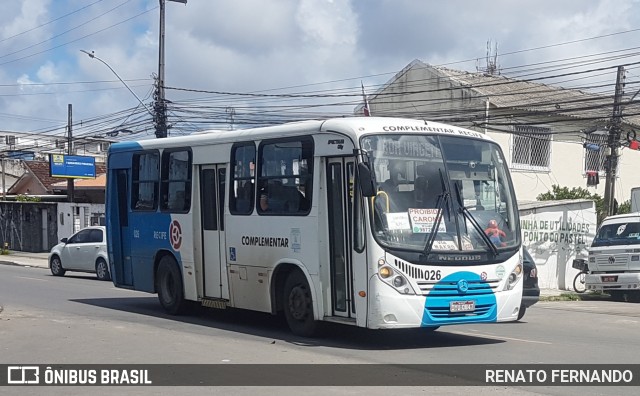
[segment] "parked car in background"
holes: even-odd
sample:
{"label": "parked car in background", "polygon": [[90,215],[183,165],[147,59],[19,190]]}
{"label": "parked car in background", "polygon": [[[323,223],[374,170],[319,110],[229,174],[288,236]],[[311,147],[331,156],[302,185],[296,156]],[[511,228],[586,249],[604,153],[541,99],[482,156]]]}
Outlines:
{"label": "parked car in background", "polygon": [[518,320],[522,319],[525,313],[527,308],[533,305],[539,301],[540,291],[538,284],[537,269],[534,261],[526,247],[523,247],[523,295],[521,305],[518,316]]}
{"label": "parked car in background", "polygon": [[98,279],[103,280],[111,280],[108,263],[106,236],[106,230],[104,226],[93,226],[82,229],[68,238],[62,238],[60,243],[52,248],[49,255],[49,267],[53,275],[58,276],[64,276],[67,271],[74,271],[92,273],[96,273]]}

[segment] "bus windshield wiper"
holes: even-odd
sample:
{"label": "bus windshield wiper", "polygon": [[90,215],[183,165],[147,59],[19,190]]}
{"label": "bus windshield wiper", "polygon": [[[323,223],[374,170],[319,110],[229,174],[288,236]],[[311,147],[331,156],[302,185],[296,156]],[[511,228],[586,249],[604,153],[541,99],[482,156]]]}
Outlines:
{"label": "bus windshield wiper", "polygon": [[491,241],[475,218],[464,204],[461,193],[459,183],[454,183],[455,188],[456,192],[456,196],[459,208],[460,213],[462,213],[463,217],[471,223],[476,230],[481,236],[481,238],[489,248],[496,257],[498,254],[497,246]]}
{"label": "bus windshield wiper", "polygon": [[442,212],[444,208],[446,203],[450,200],[450,194],[449,190],[446,185],[443,174],[440,168],[439,171],[442,187],[442,194],[439,195],[436,206],[436,220],[433,225],[427,238],[423,252],[423,256],[426,258],[429,254],[435,241],[437,231],[442,220]]}

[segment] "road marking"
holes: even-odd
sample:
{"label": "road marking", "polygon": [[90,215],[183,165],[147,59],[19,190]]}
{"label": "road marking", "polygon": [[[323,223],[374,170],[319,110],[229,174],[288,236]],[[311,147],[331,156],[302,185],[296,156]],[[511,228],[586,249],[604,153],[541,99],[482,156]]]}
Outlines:
{"label": "road marking", "polygon": [[17,276],[17,278],[27,279],[41,281],[46,281],[44,282],[48,281],[46,279],[42,279],[27,277]]}
{"label": "road marking", "polygon": [[505,340],[518,341],[528,343],[534,343],[539,344],[552,345],[552,343],[550,342],[539,341],[522,339],[509,337],[497,336],[476,332],[471,333],[465,332],[456,331],[452,331],[444,330],[450,333],[461,335],[470,336],[478,336],[483,337],[500,340]]}

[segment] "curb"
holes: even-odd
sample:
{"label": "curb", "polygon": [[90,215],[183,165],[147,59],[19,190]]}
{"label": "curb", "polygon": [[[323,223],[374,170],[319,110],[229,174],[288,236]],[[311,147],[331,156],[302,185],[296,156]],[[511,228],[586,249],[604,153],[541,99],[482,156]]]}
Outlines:
{"label": "curb", "polygon": [[23,266],[25,265],[14,262],[4,261],[0,261],[0,265],[6,265],[19,266]]}

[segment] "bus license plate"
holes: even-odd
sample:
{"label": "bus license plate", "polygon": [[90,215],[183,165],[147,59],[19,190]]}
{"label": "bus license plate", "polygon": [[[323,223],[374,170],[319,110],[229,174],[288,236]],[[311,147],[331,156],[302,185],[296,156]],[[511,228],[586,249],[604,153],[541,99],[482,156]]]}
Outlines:
{"label": "bus license plate", "polygon": [[602,282],[617,282],[618,276],[602,276],[601,278]]}
{"label": "bus license plate", "polygon": [[475,301],[454,301],[450,302],[450,312],[471,312],[475,310]]}

